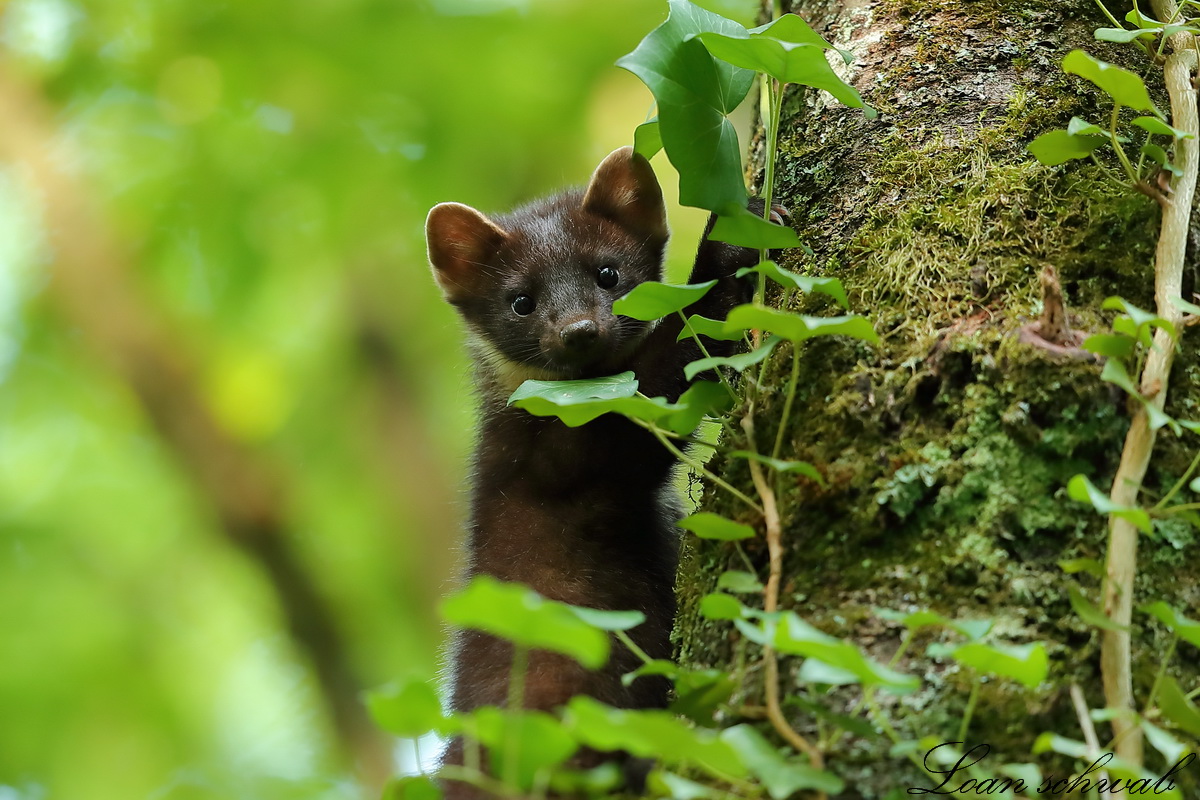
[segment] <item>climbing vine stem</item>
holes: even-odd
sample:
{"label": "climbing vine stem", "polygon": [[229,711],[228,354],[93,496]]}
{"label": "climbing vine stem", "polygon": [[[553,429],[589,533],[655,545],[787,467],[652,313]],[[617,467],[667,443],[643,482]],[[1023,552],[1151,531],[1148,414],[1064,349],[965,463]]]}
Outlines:
{"label": "climbing vine stem", "polygon": [[[1165,198],[1155,262],[1155,292],[1157,313],[1174,327],[1157,329],[1140,378],[1140,391],[1147,400],[1134,415],[1111,491],[1112,500],[1116,505],[1135,506],[1156,437],[1147,404],[1161,411],[1165,403],[1169,376],[1175,353],[1174,331],[1181,325],[1183,314],[1173,300],[1182,296],[1182,278],[1188,230],[1200,162],[1200,122],[1197,118],[1197,94],[1193,79],[1197,63],[1194,36],[1181,31],[1170,38],[1171,51],[1164,62],[1164,78],[1171,105],[1172,126],[1192,136],[1177,141],[1175,161],[1178,171]],[[1106,704],[1112,709],[1133,710],[1130,624],[1132,613],[1139,529],[1128,519],[1112,515],[1110,521],[1103,610],[1119,627],[1104,632],[1101,654],[1101,666]],[[1133,764],[1142,764],[1142,733],[1133,714],[1121,714],[1112,720],[1117,756]],[[1154,11],[1160,19],[1172,19],[1179,12],[1174,0],[1153,0]]]}

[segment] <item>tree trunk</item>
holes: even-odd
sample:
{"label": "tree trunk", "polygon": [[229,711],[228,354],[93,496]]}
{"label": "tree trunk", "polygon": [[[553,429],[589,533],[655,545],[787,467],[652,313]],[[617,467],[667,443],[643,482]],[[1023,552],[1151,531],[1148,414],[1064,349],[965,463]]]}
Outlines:
{"label": "tree trunk", "polygon": [[[1112,108],[1088,83],[1063,73],[1060,60],[1075,47],[1145,73],[1131,48],[1092,41],[1092,30],[1107,24],[1094,4],[1027,0],[803,2],[793,8],[836,45],[854,53],[848,79],[881,114],[874,120],[793,86],[786,93],[779,144],[778,195],[813,255],[792,251],[783,266],[843,280],[855,311],[869,316],[882,339],[878,347],[826,338],[807,344],[784,457],[808,460],[825,475],[827,486],[796,477],[781,488],[786,556],[781,605],[886,664],[897,650],[903,629],[874,610],[928,608],[950,617],[995,619],[991,642],[1045,642],[1051,658],[1050,678],[1032,691],[1004,678],[984,682],[963,749],[982,741],[993,748],[985,763],[1035,762],[1061,776],[1071,765],[1031,754],[1035,738],[1044,730],[1083,740],[1068,689],[1078,683],[1091,709],[1105,707],[1099,672],[1100,632],[1072,613],[1067,589],[1076,582],[1098,604],[1098,581],[1062,572],[1061,559],[1105,559],[1106,519],[1066,495],[1067,480],[1081,472],[1104,490],[1110,488],[1130,416],[1126,397],[1100,378],[1102,364],[1081,350],[1040,346],[1021,330],[1036,321],[1057,273],[1072,329],[1087,333],[1107,331],[1112,317],[1100,305],[1111,294],[1153,310],[1153,268],[1159,213],[1152,199],[1115,187],[1090,163],[1043,167],[1025,149],[1030,140],[1076,115],[1096,121]],[[719,573],[743,563],[728,543],[693,541],[684,558],[678,637],[683,663],[729,669],[743,677],[740,703],[761,706],[762,677],[748,644],[725,623],[704,620],[696,607]],[[952,634],[923,634],[896,666],[923,679],[920,691],[904,697],[878,696],[901,738],[956,742],[973,677],[952,661],[929,658],[924,646]],[[1186,614],[1200,607],[1200,548],[1186,523],[1159,522],[1157,538],[1142,541],[1134,606],[1163,599]],[[932,783],[909,762],[889,754],[889,739],[847,736],[827,754],[830,769],[848,780],[844,797],[879,797]],[[1200,331],[1190,327],[1174,366],[1166,410],[1181,419],[1200,419]],[[1141,498],[1150,505],[1169,490],[1195,454],[1195,440],[1161,434]],[[1134,696],[1144,702],[1166,649],[1169,634],[1145,615],[1134,613]],[[769,366],[757,423],[760,444],[774,441],[792,357],[782,345]],[[836,713],[849,713],[861,695],[856,686],[820,695],[796,681],[797,662],[782,662],[782,694],[820,702]],[[1187,688],[1196,685],[1200,657],[1182,643],[1168,670]],[[716,490],[705,500],[708,508],[753,523],[738,503]],[[784,703],[793,726],[816,739],[813,715]],[[725,478],[750,491],[745,461],[724,464]],[[749,555],[765,576],[766,547],[750,539]],[[806,295],[793,303],[818,314],[827,304]],[[1196,774],[1179,782],[1185,796],[1195,796]],[[1157,773],[1163,760],[1152,752],[1146,766]],[[1097,724],[1102,747],[1109,739],[1107,724]],[[1184,280],[1190,298],[1194,273]]]}

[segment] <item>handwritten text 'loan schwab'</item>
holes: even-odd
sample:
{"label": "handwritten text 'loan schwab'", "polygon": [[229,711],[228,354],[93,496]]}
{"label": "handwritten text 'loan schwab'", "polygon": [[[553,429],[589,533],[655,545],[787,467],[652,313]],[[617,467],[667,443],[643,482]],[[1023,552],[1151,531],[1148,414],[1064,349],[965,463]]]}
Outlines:
{"label": "handwritten text 'loan schwab'", "polygon": [[[1060,795],[1070,792],[1086,793],[1092,790],[1115,793],[1122,792],[1128,795],[1160,795],[1176,788],[1172,778],[1197,759],[1196,754],[1189,754],[1179,760],[1162,776],[1133,779],[1104,777],[1102,773],[1113,757],[1113,753],[1105,753],[1098,758],[1080,775],[1070,778],[1057,778],[1053,775],[1047,775],[1035,791],[1040,794]],[[993,777],[981,780],[965,776],[968,770],[982,761],[990,751],[990,745],[980,744],[963,753],[953,765],[945,768],[930,763],[930,756],[939,748],[964,744],[960,742],[946,742],[935,747],[926,753],[923,762],[925,769],[932,775],[944,775],[942,782],[936,787],[909,787],[908,793],[917,795],[932,794],[937,795],[970,794],[987,795],[1007,791],[1020,794],[1034,791],[1021,778]],[[964,773],[955,781],[960,772]]]}

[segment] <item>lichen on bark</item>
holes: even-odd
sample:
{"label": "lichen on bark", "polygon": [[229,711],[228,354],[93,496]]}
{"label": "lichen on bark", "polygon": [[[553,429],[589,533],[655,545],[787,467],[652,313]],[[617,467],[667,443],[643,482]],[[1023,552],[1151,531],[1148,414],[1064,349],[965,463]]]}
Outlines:
{"label": "lichen on bark", "polygon": [[[885,663],[899,646],[900,630],[873,610],[929,608],[949,616],[994,618],[997,642],[1045,642],[1052,658],[1051,677],[1034,691],[1002,679],[986,682],[967,739],[991,744],[990,764],[1033,760],[1061,774],[1070,765],[1030,754],[1042,730],[1082,739],[1066,687],[1078,682],[1093,709],[1103,705],[1098,674],[1099,634],[1071,612],[1066,590],[1076,580],[1095,602],[1096,581],[1063,574],[1059,560],[1104,557],[1105,520],[1066,496],[1065,484],[1079,472],[1101,487],[1110,484],[1128,423],[1127,399],[1099,377],[1102,364],[1084,354],[1057,355],[1021,342],[1016,332],[1040,313],[1039,273],[1050,265],[1061,279],[1073,329],[1098,333],[1112,320],[1100,303],[1112,294],[1151,308],[1158,211],[1149,198],[1111,186],[1090,163],[1047,169],[1024,149],[1034,137],[1076,115],[1096,117],[1099,100],[1088,85],[1061,72],[1061,57],[1079,45],[1112,62],[1129,55],[1090,40],[1104,19],[1093,8],[1023,0],[980,2],[829,0],[796,7],[818,31],[856,55],[847,77],[881,113],[875,121],[792,87],[786,95],[777,166],[780,196],[811,253],[784,257],[790,269],[841,278],[857,311],[870,317],[882,339],[878,347],[821,339],[806,346],[785,456],[815,463],[828,484],[790,477],[781,491],[787,556],[782,604],[830,634],[847,637]],[[684,663],[734,669],[744,682],[739,703],[758,705],[761,678],[752,649],[726,624],[702,620],[696,606],[721,571],[742,564],[729,544],[692,542],[685,553],[677,638]],[[885,701],[885,710],[904,737],[954,741],[973,677],[950,661],[925,657],[926,634],[898,665],[924,679],[917,694]],[[1187,525],[1168,524],[1142,548],[1136,603],[1162,599],[1183,610],[1200,608],[1200,545]],[[883,797],[896,788],[929,785],[909,764],[889,755],[885,738],[849,737],[830,756],[830,766],[851,784],[844,797]],[[1200,419],[1200,333],[1187,332],[1173,375],[1168,412]],[[757,411],[760,444],[774,440],[792,356],[785,345],[769,361]],[[1144,498],[1164,494],[1195,454],[1195,443],[1167,435],[1159,439]],[[1145,698],[1166,642],[1164,631],[1142,618],[1135,632],[1135,692]],[[1193,686],[1198,676],[1196,652],[1183,644],[1170,672]],[[845,714],[860,696],[856,688],[844,686],[818,698],[833,711]],[[705,508],[755,523],[737,502],[714,491]],[[749,491],[750,481],[742,461],[714,462],[734,484]],[[783,693],[818,700],[785,661]],[[811,714],[791,705],[794,724],[812,735],[817,729]],[[828,305],[821,297],[800,297],[794,307],[817,313]],[[766,551],[751,542],[746,555],[763,566]],[[1195,776],[1186,776],[1183,794],[1196,790]]]}

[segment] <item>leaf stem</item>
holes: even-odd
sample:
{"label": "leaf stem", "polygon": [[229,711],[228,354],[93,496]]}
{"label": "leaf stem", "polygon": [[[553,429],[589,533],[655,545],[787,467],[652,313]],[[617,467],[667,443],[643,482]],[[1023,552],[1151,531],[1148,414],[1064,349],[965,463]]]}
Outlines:
{"label": "leaf stem", "polygon": [[792,368],[785,401],[772,451],[772,458],[779,458],[785,432],[789,422],[799,376],[799,370],[800,364],[798,343],[792,342]]}
{"label": "leaf stem", "polygon": [[1125,152],[1123,147],[1118,139],[1116,132],[1117,125],[1119,121],[1119,112],[1122,107],[1120,104],[1114,102],[1113,111],[1110,118],[1110,126],[1109,130],[1111,139],[1113,146],[1130,182],[1136,184],[1139,179],[1139,174],[1134,169]]}
{"label": "leaf stem", "polygon": [[970,724],[980,695],[982,680],[976,679],[972,687],[962,719],[959,726],[958,737],[959,741],[963,742],[965,747]]}
{"label": "leaf stem", "polygon": [[1180,504],[1166,509],[1161,512],[1164,515],[1168,515],[1188,511],[1200,510],[1200,503],[1188,503],[1186,504]]}
{"label": "leaf stem", "polygon": [[[783,552],[781,522],[774,492],[763,473],[762,467],[756,460],[748,459],[747,463],[758,495],[762,499],[770,566],[768,580],[764,590],[764,611],[769,614],[777,610],[782,573]],[[784,740],[808,757],[814,769],[824,769],[823,752],[793,728],[782,711],[780,695],[778,659],[774,648],[769,644],[763,647],[764,665],[764,685],[767,714],[772,725]],[[747,435],[749,449],[757,452],[756,439],[754,431],[754,407],[752,402],[741,424]]]}
{"label": "leaf stem", "polygon": [[1124,28],[1123,24],[1121,23],[1114,17],[1101,0],[1095,0],[1096,4],[1115,28]]}
{"label": "leaf stem", "polygon": [[1166,505],[1182,488],[1187,482],[1200,464],[1200,450],[1196,455],[1185,472],[1176,482],[1168,492],[1153,508],[1155,511],[1163,509]]}
{"label": "leaf stem", "polygon": [[748,496],[713,473],[672,443],[668,437],[668,433],[655,424],[631,417],[632,421],[649,431],[673,454],[695,472],[702,475],[713,483],[729,492],[759,513],[763,513],[762,507]]}
{"label": "leaf stem", "polygon": [[1174,654],[1179,638],[1178,633],[1174,633],[1167,650],[1161,661],[1160,666],[1145,703],[1142,717],[1147,716],[1152,707],[1162,680],[1165,674],[1170,661]]}
{"label": "leaf stem", "polygon": [[1113,172],[1104,165],[1096,156],[1094,152],[1089,156],[1098,168],[1099,167],[1108,179],[1118,186],[1128,188],[1128,183],[1122,180]]}
{"label": "leaf stem", "polygon": [[613,632],[616,638],[620,641],[636,656],[645,664],[651,663],[654,660],[646,654],[644,650],[638,646],[626,632],[622,630],[618,630]]}
{"label": "leaf stem", "polygon": [[518,783],[520,740],[519,729],[516,721],[524,702],[524,690],[526,673],[528,668],[528,647],[514,642],[512,670],[510,678],[505,721],[506,725],[504,759],[502,781],[507,789],[506,796],[516,796],[519,790]]}
{"label": "leaf stem", "polygon": [[757,577],[757,569],[751,561],[745,551],[740,542],[735,540],[734,542],[735,548],[743,563],[749,572]]}
{"label": "leaf stem", "polygon": [[[686,316],[685,316],[681,310],[676,312],[678,314],[689,333],[696,343],[702,354],[706,358],[711,358],[711,355],[701,340],[700,336],[695,330]],[[738,399],[738,396],[729,383],[723,371],[719,367],[714,369],[721,383],[725,388],[735,403]]]}
{"label": "leaf stem", "polygon": [[504,784],[488,776],[475,767],[468,766],[462,767],[455,765],[443,765],[439,770],[438,775],[440,779],[448,779],[452,781],[469,784],[497,796],[511,796]]}

